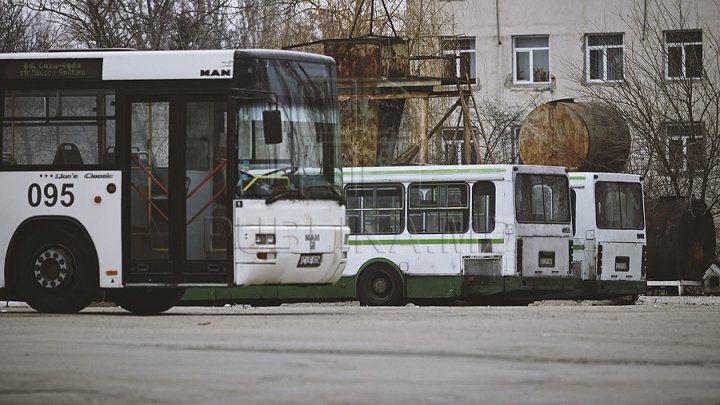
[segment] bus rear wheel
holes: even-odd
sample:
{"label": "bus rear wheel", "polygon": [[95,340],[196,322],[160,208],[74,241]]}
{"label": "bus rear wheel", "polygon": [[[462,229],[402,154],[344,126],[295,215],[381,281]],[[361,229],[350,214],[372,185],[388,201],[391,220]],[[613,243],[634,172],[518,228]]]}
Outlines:
{"label": "bus rear wheel", "polygon": [[97,263],[94,261],[87,242],[75,232],[63,229],[35,230],[23,238],[15,262],[14,281],[20,295],[28,305],[39,312],[50,313],[77,313],[90,304],[98,291],[97,272]]}
{"label": "bus rear wheel", "polygon": [[361,305],[370,306],[398,306],[404,304],[404,291],[402,279],[396,271],[385,266],[372,266],[362,272],[358,281],[358,298]]}
{"label": "bus rear wheel", "polygon": [[115,292],[115,303],[127,311],[139,315],[156,315],[168,310],[177,304],[185,293],[185,288],[138,288],[128,287]]}

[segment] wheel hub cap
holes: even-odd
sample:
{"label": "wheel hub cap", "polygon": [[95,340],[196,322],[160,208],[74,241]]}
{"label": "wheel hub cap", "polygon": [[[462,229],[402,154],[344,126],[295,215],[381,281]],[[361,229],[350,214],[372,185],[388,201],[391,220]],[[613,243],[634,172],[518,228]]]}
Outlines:
{"label": "wheel hub cap", "polygon": [[378,294],[383,294],[387,291],[388,285],[388,283],[386,279],[382,278],[377,278],[373,280],[372,289]]}
{"label": "wheel hub cap", "polygon": [[34,266],[34,276],[37,282],[42,286],[49,289],[56,288],[64,283],[71,274],[70,263],[70,257],[64,249],[53,247],[44,250],[37,256]]}

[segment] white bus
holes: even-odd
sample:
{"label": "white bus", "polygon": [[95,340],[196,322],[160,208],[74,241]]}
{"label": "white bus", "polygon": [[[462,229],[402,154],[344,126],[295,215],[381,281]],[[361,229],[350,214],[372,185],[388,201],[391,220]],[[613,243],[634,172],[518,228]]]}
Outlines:
{"label": "white bus", "polygon": [[297,52],[270,50],[150,51],[100,50],[94,51],[0,54],[0,113],[2,157],[0,181],[4,194],[0,202],[0,259],[5,270],[0,272],[0,293],[5,299],[22,300],[40,312],[75,312],[100,299],[113,301],[131,312],[150,314],[164,311],[174,305],[188,286],[226,287],[259,284],[333,284],[345,268],[347,251],[339,135],[339,122],[334,61],[327,57]]}
{"label": "white bus", "polygon": [[590,173],[578,172],[570,174],[572,204],[574,245],[573,266],[580,272],[583,283],[583,291],[581,297],[587,299],[604,299],[640,295],[646,292],[646,235],[644,211],[644,198],[640,175],[609,173]]}
{"label": "white bus", "polygon": [[304,301],[359,300],[362,305],[401,305],[407,302],[477,301],[482,302],[526,302],[547,297],[577,296],[581,287],[580,275],[571,270],[572,247],[569,186],[566,168],[556,167],[496,165],[469,165],[465,166],[405,166],[344,168],[347,221],[351,231],[348,264],[339,282],[333,287],[253,287],[227,295],[211,289],[191,289],[183,300],[187,302],[246,302],[251,303]]}

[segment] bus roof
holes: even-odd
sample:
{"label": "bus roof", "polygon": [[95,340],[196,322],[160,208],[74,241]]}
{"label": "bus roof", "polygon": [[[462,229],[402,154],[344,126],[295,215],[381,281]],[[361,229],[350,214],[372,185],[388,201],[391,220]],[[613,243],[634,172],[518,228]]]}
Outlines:
{"label": "bus roof", "polygon": [[496,180],[509,179],[514,170],[524,173],[551,174],[566,174],[565,167],[524,165],[419,165],[415,166],[356,167],[347,167],[342,170],[346,183],[355,182],[409,181],[457,180],[461,181],[482,180]]}
{"label": "bus roof", "polygon": [[[242,58],[278,59],[303,61],[328,64],[334,64],[334,60],[326,56],[294,51],[259,49],[245,50],[182,50],[160,51],[110,50],[87,50],[52,52],[0,53],[0,65],[0,72],[3,80],[44,79],[93,79],[113,81],[118,80],[140,80],[231,79],[233,75],[233,67],[235,59]],[[23,61],[23,64],[12,64],[13,61]]]}
{"label": "bus roof", "polygon": [[571,186],[578,186],[587,184],[591,184],[595,181],[628,182],[641,183],[642,181],[642,176],[635,174],[601,172],[574,172],[569,174]]}

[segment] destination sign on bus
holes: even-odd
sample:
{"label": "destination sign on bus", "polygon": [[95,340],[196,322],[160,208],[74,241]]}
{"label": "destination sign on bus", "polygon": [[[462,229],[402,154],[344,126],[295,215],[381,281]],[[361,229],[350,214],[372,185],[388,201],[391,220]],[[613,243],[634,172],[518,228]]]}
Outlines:
{"label": "destination sign on bus", "polygon": [[26,80],[49,79],[101,79],[102,73],[102,59],[48,59],[44,60],[9,60],[5,62],[4,78],[8,80]]}

